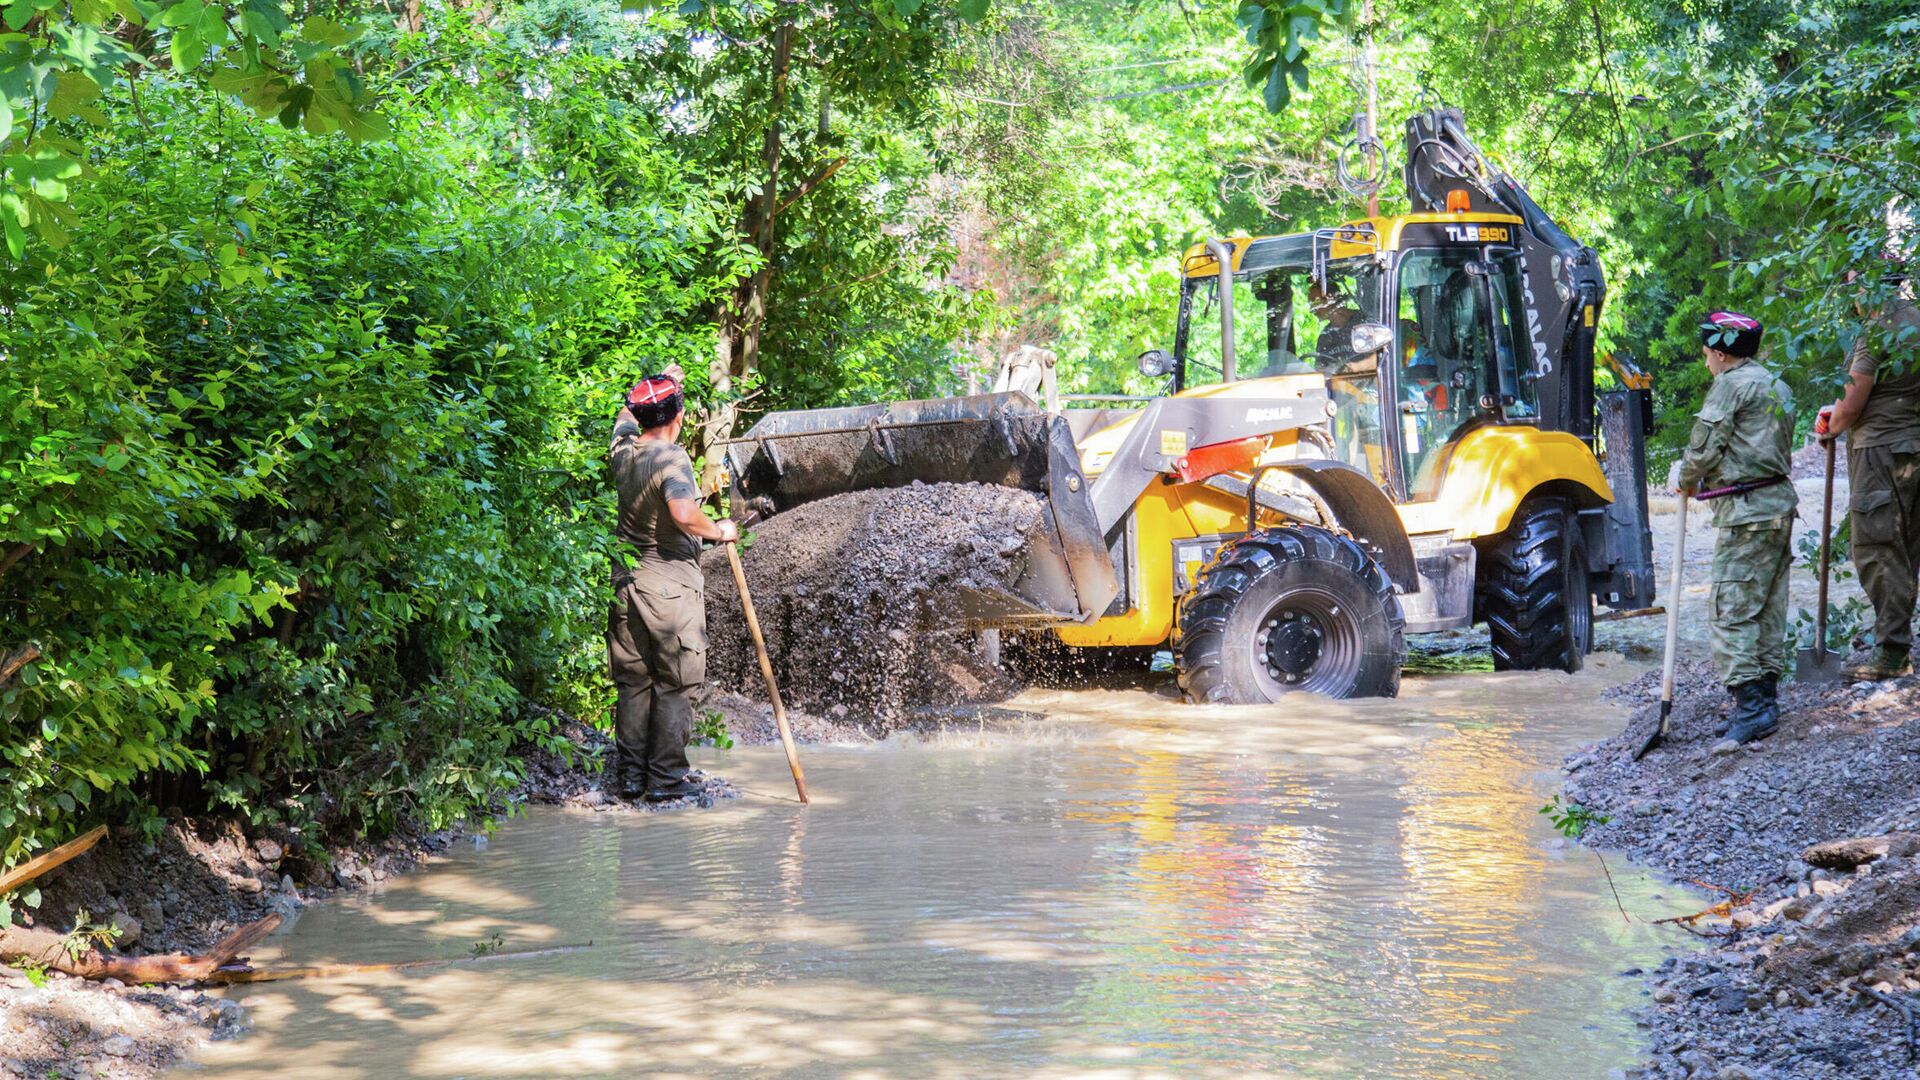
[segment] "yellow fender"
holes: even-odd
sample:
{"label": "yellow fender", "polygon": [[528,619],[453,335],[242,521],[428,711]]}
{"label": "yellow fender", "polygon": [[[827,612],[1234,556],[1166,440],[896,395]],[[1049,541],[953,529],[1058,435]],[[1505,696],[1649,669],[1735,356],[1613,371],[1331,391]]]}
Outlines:
{"label": "yellow fender", "polygon": [[1582,509],[1611,503],[1613,493],[1592,451],[1574,435],[1518,426],[1499,426],[1475,429],[1457,441],[1444,465],[1446,477],[1438,497],[1431,502],[1402,505],[1399,509],[1407,532],[1414,535],[1448,531],[1455,541],[1497,535],[1505,530],[1521,503],[1538,489],[1551,485],[1553,492],[1569,497]]}

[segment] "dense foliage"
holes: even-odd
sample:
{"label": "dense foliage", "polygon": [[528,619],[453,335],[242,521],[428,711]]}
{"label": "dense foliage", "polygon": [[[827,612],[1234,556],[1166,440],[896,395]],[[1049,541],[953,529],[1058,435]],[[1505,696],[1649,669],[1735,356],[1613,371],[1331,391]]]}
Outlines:
{"label": "dense foliage", "polygon": [[[1604,260],[1612,286],[1603,339],[1654,364],[1669,444],[1702,392],[1694,326],[1710,305],[1748,309],[1770,323],[1774,357],[1810,397],[1832,390],[1843,349],[1890,284],[1871,273],[1860,297],[1841,274],[1911,248],[1920,158],[1920,17],[1872,0],[1446,4],[1428,0],[1097,3],[1092,0],[701,0],[626,8],[616,0],[285,5],[271,0],[22,0],[0,13],[0,228],[12,257],[0,267],[0,657],[31,641],[44,652],[0,692],[0,863],[13,863],[91,820],[210,808],[348,832],[473,815],[513,783],[513,746],[543,736],[542,705],[598,717],[610,698],[600,670],[609,497],[602,455],[615,393],[641,371],[676,359],[690,372],[702,449],[756,410],[955,392],[1021,342],[1053,346],[1070,390],[1129,390],[1135,353],[1171,342],[1179,252],[1210,234],[1295,231],[1359,216],[1361,195],[1336,180],[1338,160],[1398,208],[1398,123],[1420,106],[1460,104],[1477,139]],[[1375,47],[1384,159],[1355,144],[1364,39]]]}

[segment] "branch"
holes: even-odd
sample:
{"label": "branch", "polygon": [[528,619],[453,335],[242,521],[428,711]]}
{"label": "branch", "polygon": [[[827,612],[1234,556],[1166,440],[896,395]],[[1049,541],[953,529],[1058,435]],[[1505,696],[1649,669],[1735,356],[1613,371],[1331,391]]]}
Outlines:
{"label": "branch", "polygon": [[41,876],[91,849],[107,832],[106,826],[100,825],[77,838],[59,846],[0,875],[0,894],[11,892],[20,886]]}
{"label": "branch", "polygon": [[0,688],[5,687],[23,666],[41,657],[42,651],[38,645],[29,643],[7,656],[4,661],[0,661]]}
{"label": "branch", "polygon": [[24,557],[33,550],[32,545],[28,543],[21,543],[7,553],[4,558],[0,558],[0,576],[2,576]]}
{"label": "branch", "polygon": [[785,211],[795,203],[809,194],[822,183],[829,179],[847,163],[848,158],[843,155],[828,164],[802,183],[776,206],[774,213],[776,217]]}

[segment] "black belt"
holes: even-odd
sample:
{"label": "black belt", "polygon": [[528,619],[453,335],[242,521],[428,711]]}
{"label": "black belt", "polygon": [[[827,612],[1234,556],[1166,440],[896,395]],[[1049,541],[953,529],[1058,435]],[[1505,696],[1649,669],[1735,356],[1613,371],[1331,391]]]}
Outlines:
{"label": "black belt", "polygon": [[1789,482],[1789,476],[1781,475],[1769,478],[1736,482],[1730,485],[1706,491],[1696,492],[1693,497],[1697,501],[1705,501],[1724,497],[1739,496],[1779,484]]}

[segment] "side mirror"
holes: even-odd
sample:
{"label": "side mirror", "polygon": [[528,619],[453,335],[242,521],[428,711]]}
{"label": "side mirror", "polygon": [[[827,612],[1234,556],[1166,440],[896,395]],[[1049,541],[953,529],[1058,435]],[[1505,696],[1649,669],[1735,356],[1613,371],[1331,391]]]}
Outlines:
{"label": "side mirror", "polygon": [[1162,377],[1173,373],[1176,366],[1175,358],[1165,350],[1155,349],[1141,353],[1137,360],[1138,371],[1145,377]]}
{"label": "side mirror", "polygon": [[1373,322],[1363,322],[1353,327],[1350,337],[1351,352],[1356,356],[1370,356],[1392,345],[1394,338],[1393,330],[1384,325]]}

